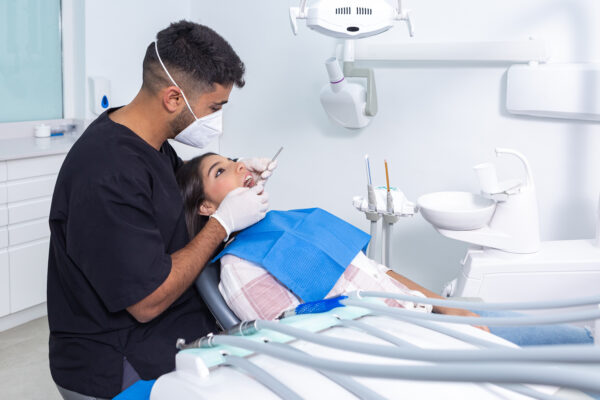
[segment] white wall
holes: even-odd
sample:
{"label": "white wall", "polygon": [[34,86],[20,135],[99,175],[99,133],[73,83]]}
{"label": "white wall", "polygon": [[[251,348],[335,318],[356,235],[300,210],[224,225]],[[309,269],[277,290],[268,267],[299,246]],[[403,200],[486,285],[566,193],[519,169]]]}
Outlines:
{"label": "white wall", "polygon": [[[112,92],[112,106],[123,105],[131,101],[141,87],[142,79],[142,62],[148,45],[155,40],[157,32],[165,28],[172,22],[190,18],[190,0],[182,0],[165,2],[160,0],[86,0],[85,5],[85,51],[86,79],[91,76],[104,76],[110,80]],[[86,91],[86,118],[92,118],[89,105],[89,93]]]}
{"label": "white wall", "polygon": [[[351,196],[365,193],[363,155],[370,153],[376,180],[383,184],[383,158],[390,162],[391,184],[399,186],[412,201],[424,193],[450,189],[478,191],[471,167],[479,162],[494,159],[493,149],[497,146],[517,148],[529,157],[538,187],[542,235],[544,240],[592,237],[595,229],[595,212],[600,183],[598,155],[600,148],[600,124],[512,116],[504,108],[507,65],[409,63],[379,66],[376,71],[380,111],[369,127],[359,131],[346,130],[330,123],[319,104],[318,92],[327,81],[323,60],[332,55],[336,41],[308,30],[301,20],[299,37],[292,36],[288,19],[288,1],[264,0],[256,2],[238,0],[225,2],[191,2],[191,18],[213,28],[229,41],[247,65],[246,87],[233,93],[225,111],[225,134],[220,148],[227,155],[272,155],[282,144],[286,148],[280,156],[280,167],[269,183],[272,207],[278,209],[320,206],[367,230],[368,223],[351,205]],[[524,40],[530,36],[546,39],[551,47],[553,61],[580,62],[600,60],[600,3],[596,0],[492,0],[483,2],[475,0],[405,0],[405,6],[413,10],[417,37],[408,39],[404,25],[400,25],[374,40],[402,42]],[[393,243],[393,268],[423,284],[437,290],[456,273],[466,245],[440,236],[419,216],[397,223]],[[498,160],[500,178],[520,174],[519,164]]]}

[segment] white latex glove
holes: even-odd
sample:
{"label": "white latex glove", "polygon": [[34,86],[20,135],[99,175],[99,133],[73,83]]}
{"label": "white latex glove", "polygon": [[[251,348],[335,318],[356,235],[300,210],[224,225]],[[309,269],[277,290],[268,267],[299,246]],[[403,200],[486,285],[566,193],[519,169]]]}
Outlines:
{"label": "white latex glove", "polygon": [[240,160],[252,174],[254,179],[257,184],[264,183],[271,176],[273,171],[277,166],[277,160],[273,161],[267,158],[248,158],[246,159],[242,159]]}
{"label": "white latex glove", "polygon": [[225,230],[227,234],[226,242],[231,233],[241,230],[263,219],[268,209],[268,195],[264,190],[263,186],[259,184],[251,188],[241,187],[230,192],[223,200],[215,212],[210,216],[217,220]]}

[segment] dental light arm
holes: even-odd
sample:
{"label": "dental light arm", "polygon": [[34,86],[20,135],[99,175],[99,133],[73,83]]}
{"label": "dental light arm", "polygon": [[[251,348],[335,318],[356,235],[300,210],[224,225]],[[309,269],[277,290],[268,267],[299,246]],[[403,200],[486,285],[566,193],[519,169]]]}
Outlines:
{"label": "dental light arm", "polygon": [[377,93],[373,69],[369,68],[355,68],[354,62],[343,62],[344,74],[347,77],[367,78],[366,100],[365,113],[367,116],[372,117],[376,115],[378,110]]}
{"label": "dental light arm", "polygon": [[336,58],[332,57],[325,62],[330,83],[324,87],[321,91],[320,97],[321,103],[328,116],[337,123],[344,127],[352,129],[362,128],[368,125],[371,119],[366,107],[369,107],[371,112],[376,112],[376,100],[369,105],[367,92],[362,85],[355,83],[347,82],[338,62]]}

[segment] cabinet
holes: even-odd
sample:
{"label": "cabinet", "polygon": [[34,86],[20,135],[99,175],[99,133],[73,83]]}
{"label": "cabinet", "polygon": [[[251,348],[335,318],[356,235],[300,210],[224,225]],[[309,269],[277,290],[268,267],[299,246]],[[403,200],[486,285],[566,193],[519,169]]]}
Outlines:
{"label": "cabinet", "polygon": [[7,253],[8,241],[8,228],[7,230],[8,219],[6,203],[7,201],[6,182],[7,174],[5,161],[0,161],[0,317],[7,315],[10,311],[9,273],[8,252]]}
{"label": "cabinet", "polygon": [[4,249],[9,246],[8,245],[9,241],[8,240],[8,231],[7,227],[0,227],[0,249]]}
{"label": "cabinet", "polygon": [[40,241],[19,246],[9,248],[10,300],[10,312],[13,313],[36,305],[45,302],[46,298],[47,263],[48,259],[49,240],[45,239]]}
{"label": "cabinet", "polygon": [[[41,149],[36,146],[36,141],[28,139],[10,139],[0,140],[0,331],[34,318],[45,312],[47,270],[50,234],[48,220],[52,195],[58,172],[72,142],[65,139],[55,141]],[[16,150],[11,153],[11,146]]]}
{"label": "cabinet", "polygon": [[6,249],[0,248],[0,318],[10,313],[10,306],[9,299],[10,301],[9,284],[9,274],[8,253]]}

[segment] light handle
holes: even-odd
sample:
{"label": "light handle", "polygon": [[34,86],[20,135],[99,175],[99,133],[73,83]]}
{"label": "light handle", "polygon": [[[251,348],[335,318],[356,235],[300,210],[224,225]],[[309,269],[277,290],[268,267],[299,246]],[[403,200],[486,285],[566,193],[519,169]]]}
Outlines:
{"label": "light handle", "polygon": [[408,10],[403,11],[402,4],[402,0],[398,0],[398,6],[396,12],[396,19],[398,20],[405,21],[407,25],[408,32],[410,37],[414,37],[414,30],[412,21],[410,16],[411,12],[412,11]]}

